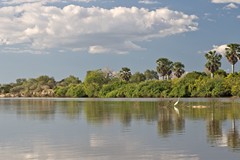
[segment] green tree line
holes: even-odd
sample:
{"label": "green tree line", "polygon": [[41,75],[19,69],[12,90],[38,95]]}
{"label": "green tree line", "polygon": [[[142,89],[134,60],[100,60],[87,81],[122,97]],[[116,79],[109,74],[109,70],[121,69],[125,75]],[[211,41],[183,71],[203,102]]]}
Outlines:
{"label": "green tree line", "polygon": [[0,85],[0,93],[1,97],[105,97],[109,98],[124,97],[184,97],[219,97],[240,96],[240,73],[236,73],[234,69],[235,64],[237,63],[240,57],[240,44],[230,44],[226,47],[224,55],[232,66],[232,72],[228,73],[220,69],[222,56],[215,51],[210,51],[205,54],[206,60],[206,72],[198,72],[194,71],[189,73],[185,73],[185,66],[180,62],[173,62],[167,58],[160,58],[156,60],[156,70],[151,70],[147,69],[144,73],[137,72],[132,75],[130,68],[124,67],[118,72],[114,72],[108,69],[101,69],[88,71],[83,82],[79,78],[72,75],[57,82],[53,77],[51,77],[44,75],[36,78],[24,79],[17,79],[15,83],[5,84]]}

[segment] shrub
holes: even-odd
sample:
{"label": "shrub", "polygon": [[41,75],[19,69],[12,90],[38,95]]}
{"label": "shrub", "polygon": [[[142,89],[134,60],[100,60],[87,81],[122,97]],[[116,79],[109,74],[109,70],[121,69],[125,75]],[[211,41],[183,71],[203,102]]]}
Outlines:
{"label": "shrub", "polygon": [[86,93],[85,93],[83,84],[79,84],[77,85],[70,85],[66,93],[66,96],[69,97],[86,97]]}

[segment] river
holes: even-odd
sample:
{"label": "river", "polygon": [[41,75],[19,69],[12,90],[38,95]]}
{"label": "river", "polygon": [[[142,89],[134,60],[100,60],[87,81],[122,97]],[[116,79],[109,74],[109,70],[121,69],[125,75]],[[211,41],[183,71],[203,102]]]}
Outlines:
{"label": "river", "polygon": [[176,99],[83,99],[19,98],[0,99],[0,159],[15,160],[35,159],[36,160],[126,160],[228,160],[240,160],[240,132],[239,128],[240,110],[240,100],[233,98],[217,99],[193,98],[187,99],[181,98],[177,106],[174,106]]}

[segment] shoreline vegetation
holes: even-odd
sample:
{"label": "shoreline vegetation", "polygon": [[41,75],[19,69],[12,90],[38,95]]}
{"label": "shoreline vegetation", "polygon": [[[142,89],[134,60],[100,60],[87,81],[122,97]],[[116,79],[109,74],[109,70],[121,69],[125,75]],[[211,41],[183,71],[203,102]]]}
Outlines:
{"label": "shoreline vegetation", "polygon": [[240,97],[240,73],[228,74],[220,70],[212,79],[210,75],[203,72],[198,72],[194,71],[184,75],[180,78],[162,79],[161,80],[157,79],[139,80],[133,81],[132,76],[128,82],[117,77],[112,78],[106,77],[106,73],[101,70],[96,70],[94,71],[88,71],[86,78],[83,82],[74,76],[70,76],[58,82],[55,81],[53,77],[46,76],[41,76],[37,78],[23,79],[17,79],[15,83],[5,84],[0,85],[0,98],[13,97],[55,97],[78,98],[128,98],[161,98],[184,97]]}
{"label": "shoreline vegetation", "polygon": [[232,72],[228,73],[221,69],[220,70],[222,55],[213,50],[205,54],[206,61],[204,73],[195,71],[189,73],[185,73],[184,66],[181,62],[173,62],[166,58],[159,58],[156,62],[156,70],[151,70],[147,69],[144,73],[137,72],[132,74],[130,69],[124,66],[120,71],[116,72],[112,71],[108,68],[88,71],[83,82],[78,78],[72,75],[59,81],[57,81],[52,77],[45,75],[37,77],[39,78],[21,79],[17,79],[15,83],[5,84],[0,84],[0,97],[63,97],[76,98],[80,97],[99,98],[160,98],[183,97],[240,97],[240,73],[235,73],[235,64],[240,60],[240,44],[234,44],[234,43],[226,46],[224,55],[232,66]]}

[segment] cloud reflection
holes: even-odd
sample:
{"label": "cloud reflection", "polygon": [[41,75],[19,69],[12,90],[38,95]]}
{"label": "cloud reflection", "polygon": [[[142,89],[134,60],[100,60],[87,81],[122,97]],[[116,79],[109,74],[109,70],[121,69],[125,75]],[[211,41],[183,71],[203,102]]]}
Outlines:
{"label": "cloud reflection", "polygon": [[107,140],[108,143],[103,139],[107,137],[101,137],[101,135],[93,134],[90,137],[90,147],[94,148],[98,147],[100,149],[89,149],[87,146],[80,143],[78,146],[73,146],[69,144],[55,144],[51,139],[47,139],[42,137],[36,137],[32,138],[31,142],[24,145],[17,143],[12,143],[11,145],[5,146],[0,142],[0,155],[1,159],[28,160],[51,160],[68,159],[75,160],[73,159],[84,160],[108,160],[112,159],[116,160],[125,159],[155,159],[164,160],[168,159],[175,160],[173,159],[182,160],[199,160],[198,156],[195,154],[190,154],[185,151],[181,150],[177,150],[171,149],[161,148],[157,150],[151,147],[140,147],[145,145],[140,141],[135,143],[129,139],[126,141],[122,140],[117,142],[118,146],[115,146],[116,141]]}

